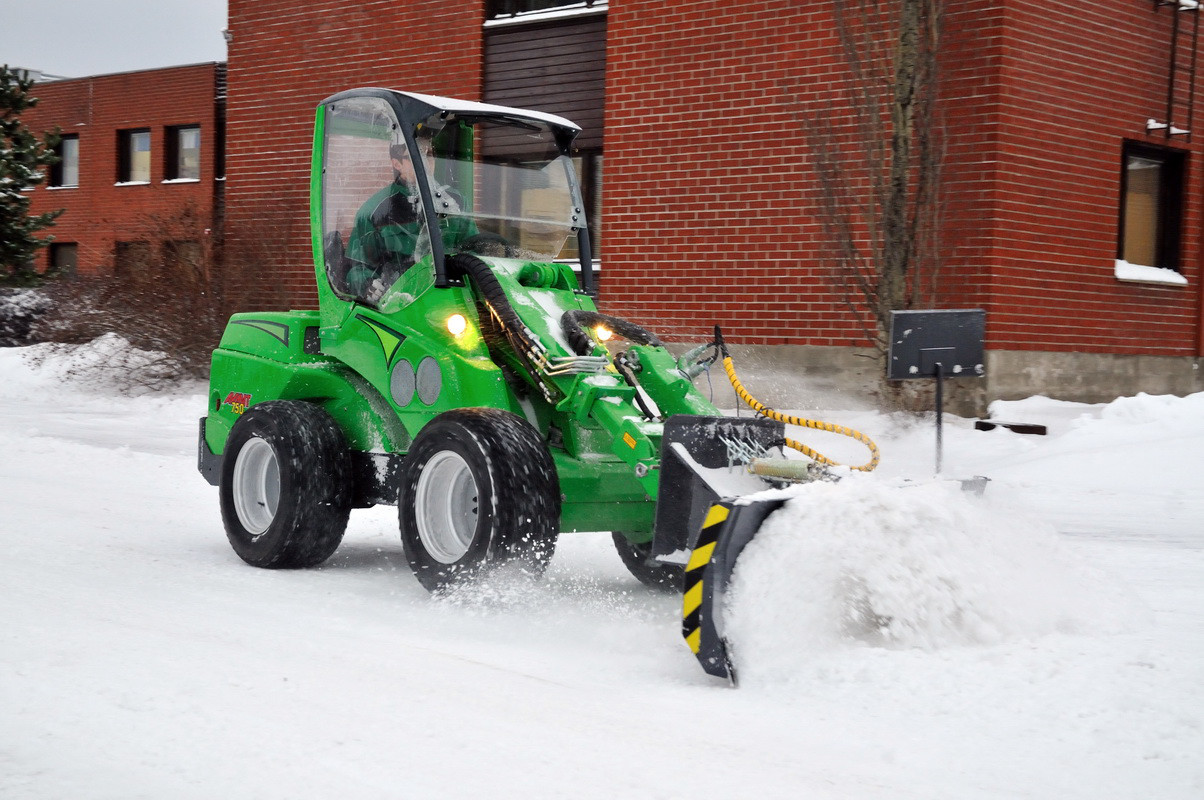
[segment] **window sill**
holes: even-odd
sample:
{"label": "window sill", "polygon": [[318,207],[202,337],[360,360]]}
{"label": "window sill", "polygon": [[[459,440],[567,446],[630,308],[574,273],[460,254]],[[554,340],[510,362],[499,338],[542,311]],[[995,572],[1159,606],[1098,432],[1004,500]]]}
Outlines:
{"label": "window sill", "polygon": [[161,182],[164,184],[193,184],[200,183],[200,178],[178,178],[176,179],[165,179]]}
{"label": "window sill", "polygon": [[79,189],[78,184],[73,185],[66,185],[46,186],[47,190],[51,191],[68,190]]}
{"label": "window sill", "polygon": [[113,185],[117,187],[136,186],[145,186],[150,185],[150,181],[134,181],[122,182],[118,181]]}
{"label": "window sill", "polygon": [[1131,264],[1123,260],[1116,260],[1115,265],[1115,274],[1117,279],[1123,282],[1142,283],[1176,286],[1185,286],[1189,283],[1182,274],[1170,269]]}

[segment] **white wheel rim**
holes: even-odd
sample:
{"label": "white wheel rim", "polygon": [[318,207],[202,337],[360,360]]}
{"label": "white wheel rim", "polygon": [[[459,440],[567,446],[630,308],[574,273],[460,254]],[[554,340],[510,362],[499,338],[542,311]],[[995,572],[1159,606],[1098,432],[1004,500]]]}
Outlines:
{"label": "white wheel rim", "polygon": [[246,443],[236,457],[232,482],[232,491],[235,510],[241,525],[255,538],[267,531],[277,513],[280,495],[280,473],[275,451],[267,441],[258,437],[251,437]]}
{"label": "white wheel rim", "polygon": [[451,451],[441,451],[429,460],[418,479],[415,495],[414,509],[419,538],[428,554],[443,565],[455,563],[467,553],[475,535],[479,513],[478,489],[469,465],[460,455]]}

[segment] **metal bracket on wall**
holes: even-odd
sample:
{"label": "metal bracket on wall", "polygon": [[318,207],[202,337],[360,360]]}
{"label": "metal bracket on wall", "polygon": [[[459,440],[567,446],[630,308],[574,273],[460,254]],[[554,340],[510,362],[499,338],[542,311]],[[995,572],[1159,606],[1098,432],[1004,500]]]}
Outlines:
{"label": "metal bracket on wall", "polygon": [[[1179,135],[1189,142],[1191,137],[1190,127],[1193,119],[1201,0],[1153,0],[1155,12],[1164,7],[1172,7],[1172,25],[1167,86],[1166,121],[1148,120],[1145,129],[1147,134],[1162,130],[1166,138]],[[1182,39],[1190,39],[1189,55],[1185,57],[1180,54]],[[1193,16],[1190,25],[1180,23],[1183,13],[1189,13]],[[1180,118],[1175,111],[1184,109]]]}

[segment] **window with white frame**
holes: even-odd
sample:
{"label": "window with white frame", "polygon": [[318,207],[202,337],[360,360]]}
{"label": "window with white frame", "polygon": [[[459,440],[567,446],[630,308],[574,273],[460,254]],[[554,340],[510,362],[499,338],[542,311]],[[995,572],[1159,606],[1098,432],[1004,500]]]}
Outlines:
{"label": "window with white frame", "polygon": [[1124,264],[1178,271],[1183,200],[1183,178],[1186,160],[1183,151],[1128,141],[1124,146],[1121,182],[1121,203],[1117,259]]}
{"label": "window with white frame", "polygon": [[166,134],[166,154],[165,175],[167,180],[177,180],[181,181],[200,180],[201,129],[196,125],[168,127]]}
{"label": "window with white frame", "polygon": [[77,134],[63,135],[55,149],[55,153],[60,161],[51,167],[49,185],[53,187],[76,187],[79,183],[79,141]]}
{"label": "window with white frame", "polygon": [[151,155],[151,135],[148,129],[132,129],[118,132],[118,171],[117,182],[122,183],[148,183],[150,179]]}

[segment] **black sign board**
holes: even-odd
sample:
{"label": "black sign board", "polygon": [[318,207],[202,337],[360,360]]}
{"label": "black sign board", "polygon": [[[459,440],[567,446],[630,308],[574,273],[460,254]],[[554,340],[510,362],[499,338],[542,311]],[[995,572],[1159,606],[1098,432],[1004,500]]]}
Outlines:
{"label": "black sign board", "polygon": [[892,311],[887,376],[889,380],[900,380],[941,377],[946,378],[981,377],[985,374],[984,354],[985,313],[982,309],[961,310]]}

